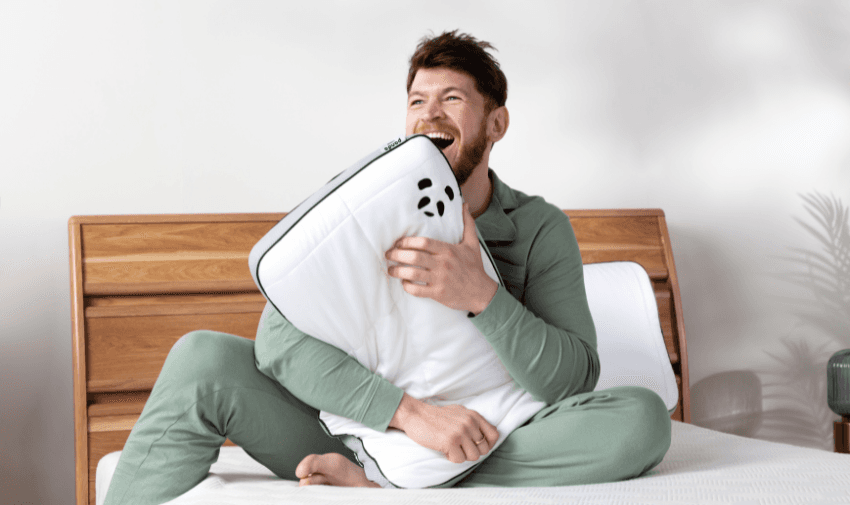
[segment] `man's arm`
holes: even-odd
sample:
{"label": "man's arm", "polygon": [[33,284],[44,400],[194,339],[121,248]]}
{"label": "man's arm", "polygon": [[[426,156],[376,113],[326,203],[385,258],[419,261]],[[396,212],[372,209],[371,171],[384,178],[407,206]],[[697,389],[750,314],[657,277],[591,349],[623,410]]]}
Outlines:
{"label": "man's arm", "polygon": [[[473,316],[472,321],[492,345],[514,380],[536,399],[551,404],[574,394],[593,390],[600,372],[595,329],[586,298],[581,257],[572,227],[567,216],[553,207],[537,212],[527,225],[535,226],[533,235],[525,235],[529,241],[522,303],[513,297],[504,286],[499,286],[484,271],[473,219],[464,204],[464,236],[460,244],[450,244],[422,237],[407,237],[399,240],[385,256],[401,265],[389,268],[389,275],[402,279],[405,290],[412,295],[431,298],[451,308],[469,311]],[[539,219],[545,220],[538,228]]]}
{"label": "man's arm", "polygon": [[[464,236],[460,244],[449,244],[421,237],[402,237],[385,256],[399,264],[388,269],[388,275],[402,279],[404,290],[415,296],[428,297],[455,309],[469,311],[473,322],[492,345],[514,380],[535,398],[550,404],[577,393],[591,391],[597,383],[600,371],[595,328],[586,298],[581,257],[573,230],[568,218],[553,206],[545,216],[536,216],[546,221],[528,240],[532,241],[528,250],[522,303],[513,297],[504,286],[499,286],[484,272],[473,218],[464,204]],[[432,437],[458,434],[458,424],[451,422],[447,407],[433,412],[423,404],[405,394],[389,426],[398,427],[409,434],[423,431]],[[490,431],[481,429],[482,455],[492,446]],[[461,436],[461,445],[468,443],[467,436]]]}
{"label": "man's arm", "polygon": [[487,308],[471,320],[494,347],[499,357],[517,383],[539,400],[552,404],[572,395],[593,390],[599,378],[600,366],[596,343],[596,331],[588,305],[583,278],[583,266],[575,235],[567,217],[558,211],[539,232],[530,249],[526,269],[527,278],[522,303],[512,296],[505,287],[500,286]]}
{"label": "man's arm", "polygon": [[285,387],[297,398],[314,408],[352,419],[378,431],[385,431],[398,407],[404,393],[401,389],[366,368],[346,353],[299,330],[281,315],[272,305],[267,303],[258,330],[255,343],[255,362],[259,370]]}
{"label": "man's arm", "polygon": [[372,372],[346,353],[299,330],[282,316],[271,304],[267,304],[262,316],[255,343],[255,361],[259,370],[285,387],[300,400],[314,408],[354,420],[378,431],[384,431],[389,427],[400,429],[419,444],[443,453],[453,462],[474,461],[488,452],[498,438],[498,431],[477,412],[458,405],[443,407],[433,406],[414,399],[382,377]]}

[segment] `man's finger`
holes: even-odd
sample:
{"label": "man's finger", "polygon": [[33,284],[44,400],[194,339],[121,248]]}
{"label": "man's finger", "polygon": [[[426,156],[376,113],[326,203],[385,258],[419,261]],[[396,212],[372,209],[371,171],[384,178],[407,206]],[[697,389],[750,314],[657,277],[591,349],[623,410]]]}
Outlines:
{"label": "man's finger", "polygon": [[463,449],[458,445],[454,445],[449,448],[449,450],[446,454],[448,460],[454,463],[461,463],[467,460],[466,459]]}
{"label": "man's finger", "polygon": [[482,416],[477,412],[473,411],[475,414],[476,419],[478,423],[478,428],[485,438],[491,447],[498,441],[499,435],[498,430]]}
{"label": "man's finger", "polygon": [[491,445],[489,443],[486,439],[479,445],[479,451],[482,455],[483,456],[489,453],[491,449]]}
{"label": "man's finger", "polygon": [[408,280],[402,279],[402,286],[405,291],[409,294],[417,297],[424,298],[431,298],[433,291],[430,286],[419,284]]}
{"label": "man's finger", "polygon": [[476,230],[475,221],[470,212],[468,203],[463,203],[463,222],[464,226],[462,243],[478,248],[478,238]]}
{"label": "man's finger", "polygon": [[404,266],[394,266],[388,268],[388,273],[391,277],[395,277],[404,280],[427,283],[430,278],[430,273],[426,270],[420,268]]}
{"label": "man's finger", "polygon": [[480,458],[481,454],[478,448],[478,444],[475,444],[473,440],[469,438],[465,438],[461,445],[463,451],[465,456],[465,461],[476,461]]}
{"label": "man's finger", "polygon": [[485,436],[482,433],[476,443],[479,452],[482,456],[487,454],[490,450],[491,445]]}
{"label": "man's finger", "polygon": [[490,444],[484,434],[480,430],[476,430],[473,441],[475,444],[480,455],[484,455],[488,453],[490,449]]}
{"label": "man's finger", "polygon": [[400,264],[429,268],[433,266],[433,255],[429,253],[417,250],[403,249],[391,249],[385,253],[385,257],[387,260],[394,261]]}
{"label": "man's finger", "polygon": [[394,245],[394,249],[400,249],[417,250],[435,253],[443,243],[437,240],[426,238],[428,237],[412,236],[406,236],[408,237],[403,237],[396,241]]}
{"label": "man's finger", "polygon": [[494,446],[499,439],[499,435],[498,431],[495,427],[485,420],[479,427],[486,440],[490,447]]}

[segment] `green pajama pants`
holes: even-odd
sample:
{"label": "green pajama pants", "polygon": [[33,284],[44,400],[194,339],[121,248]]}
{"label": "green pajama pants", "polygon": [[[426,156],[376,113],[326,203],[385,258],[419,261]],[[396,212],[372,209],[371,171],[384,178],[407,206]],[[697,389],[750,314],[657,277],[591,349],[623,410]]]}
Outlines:
{"label": "green pajama pants", "polygon": [[[218,456],[220,447],[227,437],[282,479],[295,479],[294,468],[306,455],[339,452],[353,460],[353,455],[340,441],[325,434],[318,421],[318,412],[291,395],[286,389],[255,367],[253,341],[221,333],[200,330],[186,335],[171,350],[144,410],[125,444],[107,494],[106,505],[136,505],[159,504],[179,496],[201,482]],[[652,390],[636,387],[620,387],[603,391],[579,394],[544,409],[512,434],[481,464],[456,485],[461,486],[552,486],[608,482],[637,477],[660,463],[670,445],[671,422],[662,400]]]}

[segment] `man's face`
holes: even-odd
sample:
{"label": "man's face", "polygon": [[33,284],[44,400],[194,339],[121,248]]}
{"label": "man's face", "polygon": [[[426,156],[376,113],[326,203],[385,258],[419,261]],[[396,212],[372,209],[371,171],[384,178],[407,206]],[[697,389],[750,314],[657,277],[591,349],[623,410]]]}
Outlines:
{"label": "man's face", "polygon": [[418,69],[413,81],[408,98],[406,125],[406,135],[422,133],[432,138],[441,149],[453,169],[459,185],[463,185],[480,163],[488,146],[487,131],[487,118],[485,98],[475,88],[474,80],[467,74],[446,68]]}

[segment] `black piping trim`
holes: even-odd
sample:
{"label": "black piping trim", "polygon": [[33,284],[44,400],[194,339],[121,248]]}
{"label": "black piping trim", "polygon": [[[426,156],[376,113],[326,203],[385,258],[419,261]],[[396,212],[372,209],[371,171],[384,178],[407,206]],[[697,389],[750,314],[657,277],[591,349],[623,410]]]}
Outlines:
{"label": "black piping trim", "polygon": [[[346,434],[336,435],[331,433],[327,426],[321,418],[319,412],[317,419],[326,433],[330,436],[336,438],[348,448],[351,449],[342,439],[343,436],[348,436],[357,440],[364,453],[372,460],[385,480],[398,489],[407,489],[396,484],[389,479],[383,471],[377,459],[372,456],[366,448],[362,438],[354,435]],[[428,486],[422,489],[428,489],[439,488],[459,477],[465,478],[481,464],[485,461],[491,452],[484,456],[477,463],[458,474],[449,478],[441,483]],[[361,461],[356,451],[352,451],[359,463],[365,468],[365,463]]]}

